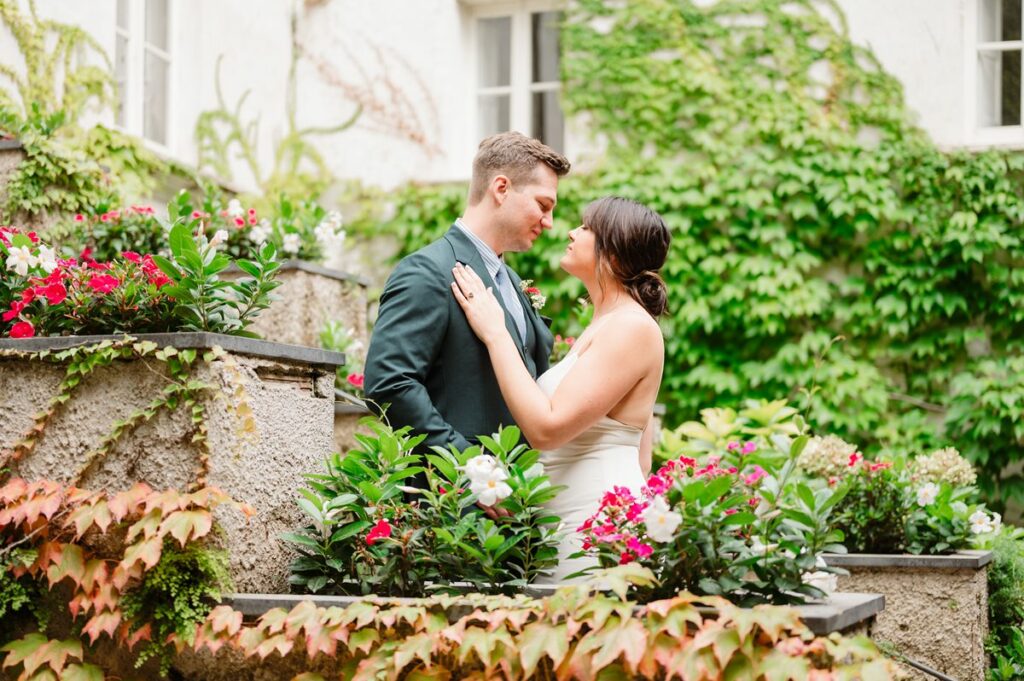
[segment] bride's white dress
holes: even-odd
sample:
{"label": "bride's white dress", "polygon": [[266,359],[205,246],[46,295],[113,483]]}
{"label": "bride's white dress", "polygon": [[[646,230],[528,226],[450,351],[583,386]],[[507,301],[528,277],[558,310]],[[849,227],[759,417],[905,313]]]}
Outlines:
{"label": "bride's white dress", "polygon": [[[643,430],[637,427],[625,424],[606,416],[575,438],[558,449],[542,452],[540,459],[552,484],[568,486],[545,508],[562,519],[562,528],[565,533],[559,548],[559,562],[551,575],[537,580],[539,584],[563,583],[567,576],[597,562],[589,558],[568,559],[569,556],[581,550],[582,537],[575,531],[584,521],[598,510],[602,496],[615,486],[626,486],[637,496],[645,483],[639,461],[639,447]],[[538,384],[546,395],[552,396],[560,383],[570,371],[579,357],[575,352],[570,352],[566,357],[538,378]]]}

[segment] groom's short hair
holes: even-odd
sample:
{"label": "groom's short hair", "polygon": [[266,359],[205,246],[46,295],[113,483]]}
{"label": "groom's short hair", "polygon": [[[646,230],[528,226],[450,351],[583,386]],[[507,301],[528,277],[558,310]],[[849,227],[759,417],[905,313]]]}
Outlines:
{"label": "groom's short hair", "polygon": [[470,205],[475,205],[483,198],[492,179],[499,174],[507,176],[513,185],[524,184],[529,182],[539,163],[547,165],[560,177],[566,175],[570,169],[570,163],[565,157],[539,141],[514,131],[510,131],[497,134],[484,139],[480,144],[473,162],[473,171],[468,200]]}

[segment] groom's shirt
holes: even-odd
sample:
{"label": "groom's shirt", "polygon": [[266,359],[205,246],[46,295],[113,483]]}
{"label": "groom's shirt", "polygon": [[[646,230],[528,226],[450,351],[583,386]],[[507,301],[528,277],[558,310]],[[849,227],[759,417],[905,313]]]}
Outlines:
{"label": "groom's shirt", "polygon": [[490,246],[483,241],[468,228],[460,217],[454,223],[471,241],[478,251],[491,278],[495,283],[504,303],[516,325],[521,341],[525,340],[527,331],[525,314],[520,300],[514,289],[503,262]]}

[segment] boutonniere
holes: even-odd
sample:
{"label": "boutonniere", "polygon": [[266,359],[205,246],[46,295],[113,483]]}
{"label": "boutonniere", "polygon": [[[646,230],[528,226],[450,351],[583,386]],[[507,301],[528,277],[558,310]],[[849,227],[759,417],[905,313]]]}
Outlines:
{"label": "boutonniere", "polygon": [[529,279],[520,281],[520,286],[521,290],[526,296],[535,310],[539,310],[542,309],[546,302],[546,298],[538,288],[532,286],[533,281]]}

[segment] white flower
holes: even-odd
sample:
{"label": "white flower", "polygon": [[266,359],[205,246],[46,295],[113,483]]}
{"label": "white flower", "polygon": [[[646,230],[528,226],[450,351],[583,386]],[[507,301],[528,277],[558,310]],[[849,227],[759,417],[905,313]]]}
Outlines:
{"label": "white flower", "polygon": [[248,237],[254,244],[261,245],[266,242],[269,235],[269,230],[264,227],[262,223],[261,223],[251,228],[248,234]]}
{"label": "white flower", "polygon": [[6,265],[7,269],[15,271],[20,276],[27,276],[29,267],[35,267],[38,263],[38,258],[32,254],[28,247],[23,246],[21,247],[10,247]]}
{"label": "white flower", "polygon": [[495,468],[488,478],[472,482],[470,486],[470,491],[477,496],[479,503],[485,506],[492,506],[510,495],[512,491],[510,487],[504,480],[507,479],[507,474],[499,468]]}
{"label": "white flower", "polygon": [[293,255],[298,253],[301,246],[301,239],[300,235],[293,233],[284,235],[282,247],[285,252]]}
{"label": "white flower", "polygon": [[922,507],[933,504],[939,492],[939,486],[933,482],[929,482],[921,486],[917,491],[917,504]]}
{"label": "white flower", "polygon": [[824,592],[827,596],[838,590],[838,579],[836,574],[820,571],[816,571],[802,575],[802,581],[806,584],[817,588]]}
{"label": "white flower", "polygon": [[973,534],[985,534],[997,531],[1001,525],[1001,517],[995,513],[990,517],[985,511],[979,510],[973,513],[969,519],[971,525],[970,529]]}
{"label": "white flower", "polygon": [[492,473],[498,466],[496,459],[490,455],[478,455],[468,460],[462,468],[469,478],[471,483],[488,479]]}
{"label": "white flower", "polygon": [[39,266],[48,274],[53,272],[57,267],[56,254],[54,249],[40,244],[37,258]]}
{"label": "white flower", "polygon": [[683,520],[681,515],[670,510],[663,497],[656,495],[641,517],[646,527],[647,536],[654,541],[661,543],[670,541],[673,537],[676,530]]}
{"label": "white flower", "polygon": [[210,247],[216,248],[218,246],[222,243],[226,242],[229,236],[227,230],[221,229],[216,231],[213,237],[209,243]]}
{"label": "white flower", "polygon": [[235,218],[245,216],[245,210],[238,199],[231,199],[228,204],[227,209],[228,216]]}

